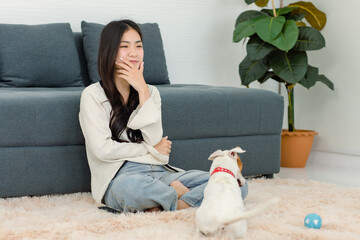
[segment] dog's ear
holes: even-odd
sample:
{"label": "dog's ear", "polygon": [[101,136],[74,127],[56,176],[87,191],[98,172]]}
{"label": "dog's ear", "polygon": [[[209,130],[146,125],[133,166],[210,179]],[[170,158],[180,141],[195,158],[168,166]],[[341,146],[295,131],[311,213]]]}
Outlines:
{"label": "dog's ear", "polygon": [[235,147],[237,148],[234,148],[228,151],[230,152],[228,153],[230,157],[232,157],[235,161],[238,157],[237,153],[242,153],[247,151],[241,149],[240,147]]}
{"label": "dog's ear", "polygon": [[238,153],[242,153],[246,152],[246,151],[242,149],[238,146],[228,151],[231,153],[234,152]]}
{"label": "dog's ear", "polygon": [[209,156],[208,160],[213,160],[218,156],[223,155],[223,151],[222,150],[218,150],[216,151]]}

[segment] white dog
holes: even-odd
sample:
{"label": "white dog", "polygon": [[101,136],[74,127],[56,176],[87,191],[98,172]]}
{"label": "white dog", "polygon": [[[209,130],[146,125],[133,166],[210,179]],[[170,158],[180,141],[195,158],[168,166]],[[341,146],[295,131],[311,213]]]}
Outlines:
{"label": "white dog", "polygon": [[196,219],[197,231],[207,236],[213,236],[223,234],[229,237],[240,237],[245,236],[247,229],[247,224],[245,219],[253,217],[261,213],[267,208],[278,201],[278,199],[270,200],[267,204],[250,211],[245,211],[244,205],[239,187],[245,184],[245,180],[241,173],[242,167],[242,163],[237,154],[246,152],[239,147],[233,149],[224,151],[218,150],[209,156],[209,160],[213,160],[210,170],[211,176],[207,186],[204,191],[204,198],[201,205],[196,212]]}

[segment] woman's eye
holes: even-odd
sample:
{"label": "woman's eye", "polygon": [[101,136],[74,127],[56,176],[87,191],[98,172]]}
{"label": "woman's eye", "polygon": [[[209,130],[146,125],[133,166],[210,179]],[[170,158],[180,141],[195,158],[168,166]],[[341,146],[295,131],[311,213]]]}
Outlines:
{"label": "woman's eye", "polygon": [[127,48],[129,46],[120,46],[120,48]]}
{"label": "woman's eye", "polygon": [[142,48],[144,46],[140,45],[138,46],[136,47],[138,48]]}

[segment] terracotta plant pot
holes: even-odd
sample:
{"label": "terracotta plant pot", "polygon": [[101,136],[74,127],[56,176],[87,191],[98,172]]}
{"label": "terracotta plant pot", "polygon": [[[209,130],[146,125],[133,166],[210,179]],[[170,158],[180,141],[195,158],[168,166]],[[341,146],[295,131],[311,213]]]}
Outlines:
{"label": "terracotta plant pot", "polygon": [[303,168],[306,164],[312,147],[314,136],[318,134],[317,132],[309,130],[297,130],[294,132],[290,132],[287,130],[282,130],[281,147],[281,167],[298,168]]}

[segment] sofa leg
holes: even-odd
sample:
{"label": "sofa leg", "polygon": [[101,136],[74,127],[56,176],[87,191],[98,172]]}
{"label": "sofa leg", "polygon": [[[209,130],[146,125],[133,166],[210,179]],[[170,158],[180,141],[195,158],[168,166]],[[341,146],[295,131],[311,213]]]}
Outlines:
{"label": "sofa leg", "polygon": [[272,179],[274,178],[274,174],[261,174],[263,175],[258,175],[244,176],[246,180],[261,178]]}
{"label": "sofa leg", "polygon": [[263,177],[265,177],[267,179],[273,179],[274,178],[274,174],[264,174]]}

